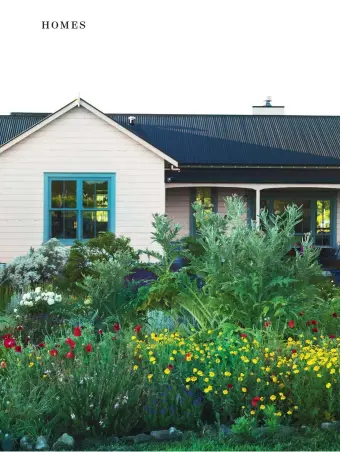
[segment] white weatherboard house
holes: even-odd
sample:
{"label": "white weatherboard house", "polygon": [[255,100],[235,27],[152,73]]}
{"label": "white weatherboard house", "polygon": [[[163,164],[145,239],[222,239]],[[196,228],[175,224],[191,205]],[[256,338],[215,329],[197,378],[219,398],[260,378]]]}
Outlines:
{"label": "white weatherboard house", "polygon": [[339,240],[340,218],[339,193],[339,166],[340,146],[339,116],[285,116],[283,107],[272,107],[270,102],[261,107],[254,107],[253,115],[223,115],[105,114],[82,99],[77,99],[53,114],[41,113],[16,113],[0,116],[0,263],[7,263],[16,256],[26,254],[30,247],[36,248],[53,236],[71,245],[75,239],[85,240],[97,235],[102,231],[111,231],[131,238],[132,245],[138,249],[151,248],[151,222],[153,213],[166,213],[183,226],[182,235],[196,234],[196,226],[191,204],[195,199],[200,200],[215,211],[224,213],[223,198],[235,192],[244,197],[248,210],[248,220],[257,219],[260,209],[266,205],[271,212],[281,212],[290,201],[303,206],[304,218],[296,231],[298,238],[310,230],[314,236],[316,245],[329,249],[335,248]]}

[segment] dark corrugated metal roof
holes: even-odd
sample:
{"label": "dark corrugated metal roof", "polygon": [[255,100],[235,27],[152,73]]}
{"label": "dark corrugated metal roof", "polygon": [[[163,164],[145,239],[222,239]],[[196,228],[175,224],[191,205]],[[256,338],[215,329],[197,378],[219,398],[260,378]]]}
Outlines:
{"label": "dark corrugated metal roof", "polygon": [[[179,115],[157,114],[132,114],[136,117],[135,125],[129,125],[128,114],[108,114],[107,116],[176,160],[181,164],[250,165],[339,165],[340,153],[340,119],[336,116],[269,116],[247,115]],[[19,114],[0,116],[0,146],[44,119],[48,114],[17,113]]]}

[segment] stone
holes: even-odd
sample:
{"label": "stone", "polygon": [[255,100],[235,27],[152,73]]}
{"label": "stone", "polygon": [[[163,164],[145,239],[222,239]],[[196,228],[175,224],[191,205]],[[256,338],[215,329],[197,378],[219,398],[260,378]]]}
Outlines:
{"label": "stone", "polygon": [[221,424],[220,427],[220,431],[223,435],[228,436],[233,435],[233,431],[227,426],[225,424]]}
{"label": "stone", "polygon": [[20,440],[20,449],[23,450],[29,451],[33,450],[33,445],[30,441],[29,437],[25,436],[23,436]]}
{"label": "stone", "polygon": [[9,434],[5,434],[3,439],[1,443],[2,449],[4,451],[13,451],[14,449],[14,441],[11,435]]}
{"label": "stone", "polygon": [[152,439],[151,435],[143,433],[140,434],[136,435],[135,435],[134,439],[134,443],[143,443],[151,441]]}
{"label": "stone", "polygon": [[66,433],[64,433],[55,443],[52,448],[54,450],[71,450],[73,449],[75,445],[75,441],[74,438]]}
{"label": "stone", "polygon": [[43,436],[39,436],[36,441],[35,448],[35,450],[45,451],[49,450],[49,446],[47,440],[47,438]]}
{"label": "stone", "polygon": [[144,433],[139,434],[125,437],[122,438],[122,441],[132,443],[144,443],[152,440],[153,439],[152,436]]}
{"label": "stone", "polygon": [[179,429],[178,431],[175,427],[170,427],[169,429],[169,433],[172,437],[176,437],[178,438],[183,436],[183,431],[182,433]]}
{"label": "stone", "polygon": [[162,430],[152,431],[150,434],[153,439],[158,441],[162,441],[178,439],[182,438],[183,434],[182,432],[178,430],[173,427],[169,428],[171,429],[166,430]]}
{"label": "stone", "polygon": [[333,421],[335,422],[325,422],[321,424],[321,428],[323,429],[332,430],[339,430],[340,428],[340,423],[337,421]]}

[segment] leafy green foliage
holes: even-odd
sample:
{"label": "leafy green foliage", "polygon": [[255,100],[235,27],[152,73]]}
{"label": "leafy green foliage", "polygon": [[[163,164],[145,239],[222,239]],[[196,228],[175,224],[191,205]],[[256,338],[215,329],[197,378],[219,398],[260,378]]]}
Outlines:
{"label": "leafy green foliage", "polygon": [[134,265],[134,261],[132,256],[129,252],[125,251],[116,253],[107,260],[101,260],[95,261],[92,265],[92,274],[84,276],[83,281],[76,283],[91,300],[92,308],[97,311],[102,315],[116,315],[125,308],[129,301],[128,297],[130,293],[125,286],[125,279],[132,271]]}
{"label": "leafy green foliage", "polygon": [[[261,231],[254,223],[250,228],[245,221],[246,212],[243,199],[234,196],[225,199],[226,215],[222,216],[211,212],[205,212],[199,202],[193,205],[201,224],[198,241],[205,251],[199,256],[191,255],[188,271],[201,277],[205,283],[204,291],[206,300],[205,307],[215,313],[219,312],[223,323],[227,319],[238,322],[247,328],[261,320],[265,313],[270,317],[280,317],[291,316],[319,294],[312,282],[321,272],[317,259],[319,251],[315,248],[308,234],[301,241],[302,252],[297,251],[294,259],[287,256],[294,233],[294,228],[302,219],[301,209],[296,206],[288,206],[283,215],[268,215],[266,211],[261,212],[260,220],[262,225]],[[187,297],[189,304],[192,297]]]}
{"label": "leafy green foliage", "polygon": [[103,262],[107,261],[118,253],[128,252],[134,261],[138,259],[138,255],[130,245],[130,239],[122,236],[119,237],[109,231],[100,235],[96,238],[91,239],[85,242],[76,241],[70,250],[70,255],[64,270],[62,277],[58,279],[57,284],[62,288],[67,289],[75,293],[80,287],[75,283],[81,282],[84,276],[91,275],[93,274],[93,264],[98,261]]}

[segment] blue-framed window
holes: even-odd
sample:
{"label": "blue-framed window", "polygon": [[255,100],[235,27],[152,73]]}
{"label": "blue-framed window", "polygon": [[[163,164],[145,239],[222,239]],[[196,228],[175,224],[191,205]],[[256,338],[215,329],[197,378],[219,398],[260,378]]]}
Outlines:
{"label": "blue-framed window", "polygon": [[298,195],[292,198],[286,194],[268,195],[261,198],[261,208],[266,208],[271,214],[282,214],[286,206],[293,203],[302,207],[303,216],[302,220],[295,228],[295,234],[298,243],[304,233],[311,232],[316,246],[327,248],[336,246],[337,239],[336,234],[336,194],[308,194],[306,195]]}
{"label": "blue-framed window", "polygon": [[115,232],[115,174],[91,173],[45,173],[44,178],[44,240],[46,241],[52,238],[56,238],[66,243],[72,244],[76,240],[87,240],[96,237],[103,232]]}

